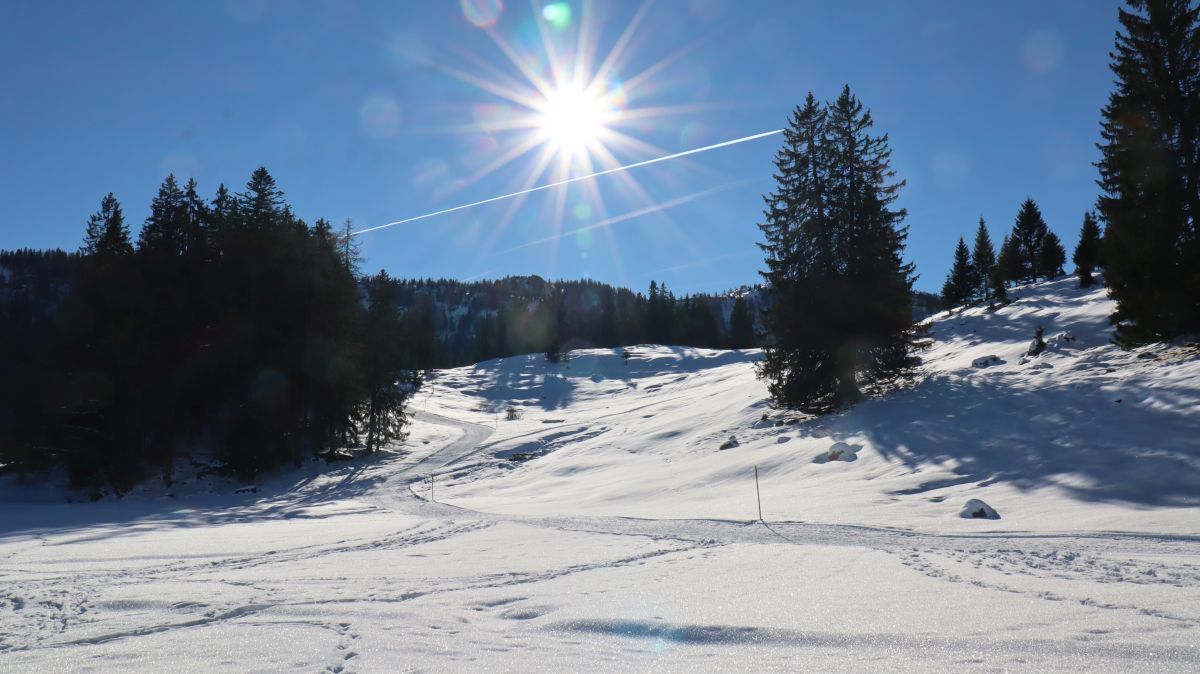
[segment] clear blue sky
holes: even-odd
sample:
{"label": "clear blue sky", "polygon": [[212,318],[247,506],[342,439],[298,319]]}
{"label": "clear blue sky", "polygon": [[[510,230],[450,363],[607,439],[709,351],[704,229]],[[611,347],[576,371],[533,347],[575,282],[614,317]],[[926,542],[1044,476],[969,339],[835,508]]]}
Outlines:
{"label": "clear blue sky", "polygon": [[[890,134],[910,230],[908,255],[917,265],[921,290],[940,289],[958,235],[970,236],[982,215],[998,243],[1027,194],[1040,203],[1050,227],[1073,247],[1083,212],[1094,204],[1099,111],[1112,85],[1106,59],[1116,28],[1117,2],[811,2],[679,0],[545,4],[494,0],[390,2],[248,0],[223,2],[11,2],[0,5],[0,247],[78,247],[87,217],[107,192],[116,192],[136,230],[163,175],[194,176],[209,196],[221,181],[239,190],[255,166],[267,165],[299,215],[370,227],[506,193],[606,164],[596,143],[616,162],[629,163],[778,128],[808,91],[831,100],[847,82],[875,115],[877,129]],[[367,268],[402,276],[472,278],[534,273],[553,278],[588,277],[642,289],[655,277],[679,293],[721,290],[757,280],[761,194],[770,190],[775,136],[531,194],[521,202],[497,202],[360,235]],[[552,94],[548,125],[517,129],[524,118],[543,119],[520,104],[545,100],[531,82],[551,80],[557,64],[568,94]],[[612,67],[598,85],[600,113],[569,82],[591,77],[615,48]],[[489,171],[524,142],[531,151]],[[544,147],[550,164],[538,181],[535,169]]]}

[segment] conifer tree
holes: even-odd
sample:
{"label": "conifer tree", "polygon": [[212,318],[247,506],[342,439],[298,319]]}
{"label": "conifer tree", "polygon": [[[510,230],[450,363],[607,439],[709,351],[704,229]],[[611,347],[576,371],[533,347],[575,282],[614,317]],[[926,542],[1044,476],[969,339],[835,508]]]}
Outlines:
{"label": "conifer tree", "polygon": [[989,279],[990,288],[993,302],[1002,305],[1007,304],[1009,300],[1007,293],[1007,283],[1003,278],[1001,272],[1001,268],[998,263]]}
{"label": "conifer tree", "polygon": [[142,250],[152,251],[166,255],[176,255],[183,250],[183,235],[184,195],[173,174],[169,174],[160,186],[157,194],[151,202],[151,213],[145,222],[139,236],[138,247]]}
{"label": "conifer tree", "polygon": [[133,250],[128,229],[125,223],[122,208],[111,191],[102,201],[100,210],[90,217],[86,228],[85,239],[81,252],[85,255],[101,258],[113,258],[131,254]]}
{"label": "conifer tree", "polygon": [[1065,250],[1058,236],[1053,232],[1047,232],[1039,246],[1038,270],[1041,275],[1049,279],[1064,274],[1063,267],[1066,260]]}
{"label": "conifer tree", "polygon": [[1098,265],[1101,242],[1101,234],[1099,226],[1093,213],[1089,211],[1085,213],[1079,236],[1079,240],[1072,256],[1072,260],[1076,267],[1076,273],[1080,281],[1080,288],[1090,287],[1094,282],[1093,272]]}
{"label": "conifer tree", "polygon": [[375,452],[390,442],[403,437],[407,418],[403,407],[408,393],[403,385],[404,374],[403,361],[402,326],[391,279],[384,270],[370,279],[365,320],[364,351],[365,398],[361,413],[362,425],[360,430],[366,451]]}
{"label": "conifer tree", "polygon": [[901,260],[906,230],[902,225],[904,211],[891,209],[902,183],[893,181],[887,137],[870,135],[871,117],[846,86],[835,103],[822,107],[811,94],[792,114],[784,131],[784,145],[775,156],[776,190],[766,197],[765,221],[760,225],[767,269],[762,273],[774,302],[765,315],[764,359],[757,370],[777,404],[823,410],[860,398],[859,381],[873,382],[909,365],[912,267]]}
{"label": "conifer tree", "polygon": [[349,269],[356,271],[363,260],[358,243],[354,235],[353,224],[351,219],[347,218],[343,223],[337,239],[337,248],[343,264]]}
{"label": "conifer tree", "polygon": [[733,305],[730,317],[730,341],[732,348],[741,349],[754,348],[758,344],[751,315],[745,297],[739,294]]}
{"label": "conifer tree", "polygon": [[942,289],[942,304],[947,309],[951,309],[961,306],[971,298],[977,286],[974,268],[971,263],[970,254],[964,239],[960,237],[955,251],[953,264]]}
{"label": "conifer tree", "polygon": [[1007,286],[1008,283],[1021,281],[1023,271],[1020,252],[1016,241],[1009,235],[1005,235],[999,251],[995,276],[1000,285]]}
{"label": "conifer tree", "polygon": [[971,263],[974,269],[976,284],[975,294],[986,302],[991,300],[992,280],[996,266],[996,253],[989,235],[984,219],[980,217],[971,257]]}
{"label": "conifer tree", "polygon": [[198,186],[194,178],[190,178],[184,188],[182,203],[182,244],[184,256],[191,261],[192,267],[191,272],[195,273],[194,264],[211,261],[213,239],[210,216],[207,206],[199,195]]}
{"label": "conifer tree", "polygon": [[1129,0],[1118,16],[1121,27],[1109,62],[1117,84],[1102,112],[1099,212],[1105,224],[1103,251],[1106,284],[1118,307],[1112,318],[1117,325],[1116,341],[1126,345],[1200,330],[1200,128],[1200,7],[1187,0]]}
{"label": "conifer tree", "polygon": [[1020,267],[1020,274],[1017,278],[1034,282],[1041,273],[1038,267],[1040,256],[1040,247],[1048,229],[1038,206],[1031,198],[1027,198],[1022,204],[1016,217],[1011,237]]}
{"label": "conifer tree", "polygon": [[237,194],[237,205],[242,220],[251,230],[271,230],[285,226],[290,219],[283,193],[265,167],[260,166],[252,174],[246,186],[246,192]]}

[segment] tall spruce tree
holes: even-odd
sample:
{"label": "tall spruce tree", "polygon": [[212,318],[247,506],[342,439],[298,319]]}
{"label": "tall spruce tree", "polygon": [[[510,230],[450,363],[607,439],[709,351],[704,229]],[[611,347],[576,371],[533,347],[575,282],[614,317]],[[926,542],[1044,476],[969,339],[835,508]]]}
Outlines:
{"label": "tall spruce tree", "polygon": [[100,210],[88,218],[81,269],[62,310],[60,344],[56,345],[64,361],[53,365],[61,368],[66,387],[73,391],[54,414],[52,423],[62,430],[59,448],[65,458],[70,481],[73,487],[96,487],[107,482],[123,493],[140,476],[137,457],[142,445],[139,423],[144,412],[139,403],[137,373],[140,366],[141,285],[133,259],[133,248],[120,204],[111,192],[102,200]]}
{"label": "tall spruce tree", "polygon": [[403,437],[408,420],[403,407],[408,393],[403,381],[405,373],[404,365],[402,323],[395,296],[395,289],[386,271],[381,271],[369,280],[367,307],[364,325],[364,381],[366,394],[360,412],[361,424],[360,433],[367,452],[375,452],[390,442]]}
{"label": "tall spruce tree", "polygon": [[1031,198],[1027,198],[1022,204],[1017,214],[1011,236],[1016,258],[1020,265],[1020,275],[1012,280],[1035,281],[1041,273],[1038,267],[1040,256],[1040,246],[1048,230],[1047,226],[1038,206]]}
{"label": "tall spruce tree", "polygon": [[1118,307],[1112,318],[1117,325],[1116,341],[1126,345],[1200,330],[1200,7],[1187,0],[1130,0],[1118,15],[1121,26],[1109,63],[1117,84],[1102,112],[1099,210],[1106,225],[1104,239],[1105,281]]}
{"label": "tall spruce tree", "polygon": [[757,339],[754,328],[753,319],[749,310],[748,304],[744,296],[740,295],[735,299],[730,316],[730,343],[732,348],[741,349],[754,348],[757,344]]}
{"label": "tall spruce tree", "polygon": [[951,309],[961,306],[972,298],[977,286],[976,271],[971,263],[970,253],[964,240],[961,236],[956,247],[952,267],[943,286],[941,297],[942,305],[947,309]]}
{"label": "tall spruce tree", "polygon": [[996,253],[989,235],[984,219],[980,217],[971,257],[971,263],[975,272],[976,286],[975,295],[986,302],[991,301],[993,283],[992,279],[996,268]]}
{"label": "tall spruce tree", "polygon": [[84,255],[105,258],[118,257],[132,253],[133,248],[130,240],[130,236],[119,201],[111,192],[102,200],[100,210],[91,216],[87,224],[84,243],[80,250]]}
{"label": "tall spruce tree", "polygon": [[1001,285],[1006,286],[1011,283],[1020,281],[1023,273],[1020,252],[1017,244],[1011,235],[1005,235],[998,253],[996,270],[994,275],[999,281]]}
{"label": "tall spruce tree", "polygon": [[1085,213],[1079,236],[1079,240],[1073,253],[1072,260],[1076,267],[1076,273],[1080,281],[1080,288],[1090,287],[1094,282],[1093,272],[1098,265],[1100,249],[1102,242],[1099,226],[1093,213],[1089,211]]}
{"label": "tall spruce tree", "polygon": [[910,365],[912,267],[901,260],[906,230],[902,225],[904,211],[891,208],[903,183],[893,181],[887,137],[870,135],[871,117],[847,86],[834,104],[820,106],[811,93],[789,118],[782,147],[775,156],[776,189],[767,196],[762,230],[766,269],[762,273],[774,302],[765,315],[764,358],[758,369],[777,405],[825,410],[860,398],[859,382],[873,382]]}
{"label": "tall spruce tree", "polygon": [[1038,269],[1040,274],[1048,279],[1062,275],[1066,257],[1065,250],[1058,236],[1053,232],[1047,232],[1039,247]]}
{"label": "tall spruce tree", "polygon": [[184,245],[183,221],[184,217],[184,193],[179,187],[174,174],[169,174],[160,186],[157,194],[151,202],[151,213],[143,225],[137,246],[142,250],[151,250],[164,255],[174,255],[182,252]]}

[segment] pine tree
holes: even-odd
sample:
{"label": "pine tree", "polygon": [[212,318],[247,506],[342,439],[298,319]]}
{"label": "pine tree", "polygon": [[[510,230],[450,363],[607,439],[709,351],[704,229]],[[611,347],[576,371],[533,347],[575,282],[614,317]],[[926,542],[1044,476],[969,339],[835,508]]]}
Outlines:
{"label": "pine tree", "polygon": [[1039,255],[1037,267],[1041,275],[1049,279],[1062,275],[1066,257],[1065,250],[1058,236],[1053,232],[1047,232],[1039,246]]}
{"label": "pine tree", "polygon": [[130,255],[133,251],[128,228],[125,224],[122,208],[111,191],[102,201],[100,210],[89,218],[85,235],[85,241],[80,251],[85,255],[104,259]]}
{"label": "pine tree", "polygon": [[975,273],[976,286],[975,295],[986,302],[991,300],[994,273],[996,266],[996,252],[991,241],[984,219],[981,217],[977,228],[971,260]]}
{"label": "pine tree", "polygon": [[390,442],[403,437],[408,419],[404,409],[407,393],[402,381],[405,377],[401,319],[395,299],[395,289],[386,271],[382,271],[370,279],[365,320],[364,351],[365,399],[362,404],[360,432],[367,452],[375,452]]}
{"label": "pine tree", "polygon": [[730,317],[730,339],[731,347],[737,349],[745,349],[757,347],[757,337],[755,333],[753,322],[745,297],[739,294],[733,305]]}
{"label": "pine tree", "polygon": [[1076,267],[1076,273],[1079,278],[1081,288],[1090,287],[1094,281],[1093,272],[1098,265],[1102,234],[1093,212],[1085,212],[1077,245],[1071,258]]}
{"label": "pine tree", "polygon": [[969,251],[963,238],[960,237],[955,252],[952,267],[943,286],[941,297],[943,306],[947,309],[951,309],[961,306],[970,299],[976,286],[975,271],[971,263]]}
{"label": "pine tree", "polygon": [[356,271],[363,260],[358,243],[354,235],[353,224],[351,219],[347,218],[344,222],[337,238],[337,248],[343,264],[346,268],[358,273]]}
{"label": "pine tree", "polygon": [[1116,341],[1126,345],[1200,330],[1200,142],[1200,7],[1187,0],[1129,0],[1127,9],[1118,10],[1121,27],[1109,62],[1117,84],[1102,112],[1099,212],[1106,224],[1102,252],[1105,264],[1105,281],[1118,307],[1112,318],[1117,325]]}
{"label": "pine tree", "polygon": [[776,155],[776,190],[766,197],[765,221],[760,226],[767,269],[763,273],[774,303],[764,315],[765,328],[764,357],[757,370],[778,405],[824,409],[860,398],[859,381],[874,382],[909,365],[912,267],[901,260],[906,229],[901,225],[905,212],[891,209],[902,183],[893,181],[887,137],[870,135],[871,117],[846,86],[836,102],[822,108],[811,94],[793,113],[784,132],[784,145]]}
{"label": "pine tree", "polygon": [[184,189],[182,205],[182,240],[183,254],[195,264],[211,261],[213,238],[210,215],[207,206],[199,195],[195,179],[189,179]]}
{"label": "pine tree", "polygon": [[284,227],[290,219],[283,193],[265,167],[260,166],[252,174],[246,186],[246,192],[237,194],[237,203],[239,214],[246,226],[253,230],[270,230]]}
{"label": "pine tree", "polygon": [[646,308],[646,326],[650,343],[665,344],[673,344],[673,330],[675,303],[674,295],[667,288],[665,284],[659,284],[652,280],[649,287]]}
{"label": "pine tree", "polygon": [[139,236],[138,247],[142,250],[151,250],[167,255],[175,255],[183,250],[183,241],[184,195],[173,174],[169,174],[160,186],[157,194],[151,203],[151,213],[145,222]]}
{"label": "pine tree", "polygon": [[999,263],[990,276],[989,281],[993,302],[1002,305],[1007,304],[1009,300],[1007,293],[1007,283],[1002,276]]}
{"label": "pine tree", "polygon": [[620,340],[615,292],[610,288],[605,288],[601,290],[600,309],[600,315],[598,331],[598,344],[603,347],[611,348],[619,345]]}
{"label": "pine tree", "polygon": [[[1005,286],[1009,283],[1021,281],[1023,271],[1020,252],[1016,241],[1011,236],[1005,235],[998,254],[996,270],[994,276],[999,281],[999,285]],[[997,284],[993,284],[994,289]]]}
{"label": "pine tree", "polygon": [[1020,267],[1019,279],[1031,281],[1035,281],[1041,273],[1038,267],[1040,256],[1040,246],[1048,230],[1047,226],[1038,206],[1031,198],[1027,198],[1022,204],[1016,217],[1011,237]]}

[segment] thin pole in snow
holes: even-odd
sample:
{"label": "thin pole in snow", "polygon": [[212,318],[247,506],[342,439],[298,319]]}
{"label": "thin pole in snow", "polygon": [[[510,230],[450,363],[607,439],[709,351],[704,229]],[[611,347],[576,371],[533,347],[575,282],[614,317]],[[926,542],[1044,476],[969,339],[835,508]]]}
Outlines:
{"label": "thin pole in snow", "polygon": [[758,468],[756,464],[755,469],[755,473],[756,495],[758,506],[758,518],[760,522],[764,521],[763,519],[761,505],[761,496],[759,487],[759,483]]}
{"label": "thin pole in snow", "polygon": [[434,496],[434,474],[430,473],[429,477],[430,481],[430,501],[433,502],[435,501]]}

